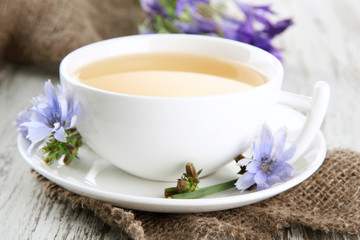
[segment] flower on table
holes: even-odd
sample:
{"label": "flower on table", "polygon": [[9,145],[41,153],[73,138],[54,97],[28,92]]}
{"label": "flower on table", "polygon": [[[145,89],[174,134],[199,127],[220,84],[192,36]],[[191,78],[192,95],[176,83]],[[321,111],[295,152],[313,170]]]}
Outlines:
{"label": "flower on table", "polygon": [[197,0],[174,0],[170,1],[156,0],[141,0],[141,6],[147,17],[139,27],[140,33],[176,33],[197,34],[222,37],[250,44],[266,50],[281,60],[281,51],[272,44],[272,40],[288,28],[293,23],[291,19],[286,19],[275,22],[269,20],[277,14],[271,10],[270,5],[255,6],[236,0],[223,1]]}
{"label": "flower on table", "polygon": [[34,148],[36,146],[46,139],[48,139],[46,146],[42,149],[44,153],[48,153],[48,157],[44,160],[50,164],[56,159],[65,154],[65,163],[71,161],[76,155],[77,149],[81,144],[81,138],[75,129],[75,125],[77,117],[78,107],[78,103],[68,91],[60,86],[58,86],[59,95],[57,95],[56,90],[49,79],[44,86],[45,95],[41,95],[33,98],[32,101],[33,106],[19,113],[18,118],[15,122],[15,124],[22,135],[31,142],[26,154],[30,155]]}
{"label": "flower on table", "polygon": [[257,185],[257,190],[269,188],[271,184],[284,181],[293,176],[295,172],[292,166],[286,162],[293,157],[296,149],[294,145],[284,151],[287,133],[286,128],[279,128],[274,137],[268,125],[264,125],[260,136],[256,138],[252,145],[252,152],[253,158],[243,158],[238,163],[241,167],[246,166],[246,172],[239,178],[235,184],[238,190],[243,190],[247,189],[255,184]]}

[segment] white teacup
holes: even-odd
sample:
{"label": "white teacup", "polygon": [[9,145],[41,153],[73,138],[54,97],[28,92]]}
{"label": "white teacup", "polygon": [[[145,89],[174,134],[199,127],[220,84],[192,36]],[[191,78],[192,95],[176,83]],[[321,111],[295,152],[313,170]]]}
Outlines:
{"label": "white teacup", "polygon": [[[203,169],[202,177],[211,174],[248,148],[258,129],[270,115],[276,103],[286,103],[309,112],[304,128],[295,143],[297,146],[296,159],[307,149],[321,125],[327,109],[329,94],[329,87],[325,82],[316,83],[314,98],[282,92],[283,68],[280,62],[272,55],[258,48],[246,44],[219,38],[195,35],[169,34],[158,34],[156,35],[141,35],[117,38],[88,45],[74,51],[64,58],[60,67],[61,84],[71,90],[79,102],[81,111],[78,117],[77,127],[87,144],[97,153],[122,170],[143,178],[166,181],[174,181],[181,175],[187,162],[193,162],[198,169]],[[249,90],[221,95],[186,97],[157,97],[132,95],[110,92],[91,87],[77,81],[73,75],[80,67],[99,60],[126,54],[155,53],[159,52],[186,53],[205,55],[211,57],[219,57],[244,63],[265,75],[269,79],[267,83]]]}

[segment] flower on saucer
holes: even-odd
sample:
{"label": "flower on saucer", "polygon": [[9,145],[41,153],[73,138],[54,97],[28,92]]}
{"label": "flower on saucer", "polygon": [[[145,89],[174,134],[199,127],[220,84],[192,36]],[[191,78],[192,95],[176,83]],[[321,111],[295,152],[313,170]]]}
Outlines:
{"label": "flower on saucer", "polygon": [[196,171],[195,166],[191,162],[187,163],[185,167],[186,171],[177,181],[177,186],[175,187],[166,188],[164,192],[164,196],[167,198],[171,198],[175,195],[177,195],[183,193],[189,193],[198,190],[198,187],[199,181],[198,177],[202,171],[202,169],[198,171]]}
{"label": "flower on saucer", "polygon": [[69,130],[73,128],[77,119],[78,104],[67,90],[58,85],[59,95],[57,97],[56,90],[49,79],[44,85],[45,96],[41,95],[33,98],[32,102],[33,106],[25,111],[21,111],[15,123],[18,128],[20,133],[31,142],[26,154],[30,155],[34,147],[35,146],[48,137],[51,136],[56,140],[66,144]]}
{"label": "flower on saucer", "polygon": [[273,137],[273,135],[270,128],[265,124],[262,129],[260,137],[256,138],[252,145],[252,150],[253,158],[243,158],[238,163],[241,167],[246,166],[246,172],[239,178],[235,184],[238,190],[243,190],[247,189],[255,184],[257,185],[257,190],[269,188],[271,184],[284,181],[293,176],[295,172],[292,166],[288,163],[286,161],[290,160],[294,154],[296,149],[294,145],[284,151],[287,133],[286,128],[280,128]]}

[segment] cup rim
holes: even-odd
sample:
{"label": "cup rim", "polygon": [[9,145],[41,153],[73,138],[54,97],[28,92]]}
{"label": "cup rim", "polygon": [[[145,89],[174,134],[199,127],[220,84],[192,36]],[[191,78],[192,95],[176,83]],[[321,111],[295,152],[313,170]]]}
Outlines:
{"label": "cup rim", "polygon": [[[282,63],[274,56],[268,52],[262,49],[249,44],[219,37],[187,34],[173,34],[153,34],[133,35],[125,36],[103,40],[85,45],[67,54],[62,60],[59,67],[60,78],[61,82],[66,81],[72,84],[95,92],[109,95],[126,97],[130,98],[147,99],[198,99],[221,98],[247,94],[251,94],[251,92],[258,91],[276,84],[282,82],[284,71]],[[272,59],[279,69],[277,75],[267,82],[253,88],[229,93],[200,96],[178,96],[174,97],[160,96],[150,96],[130,94],[109,91],[93,87],[85,84],[77,80],[66,70],[66,66],[73,56],[87,48],[92,48],[115,41],[121,41],[124,39],[129,39],[131,38],[155,39],[157,38],[193,39],[204,39],[201,41],[209,41],[218,42],[221,44],[229,44],[236,45],[255,51],[259,52]]]}

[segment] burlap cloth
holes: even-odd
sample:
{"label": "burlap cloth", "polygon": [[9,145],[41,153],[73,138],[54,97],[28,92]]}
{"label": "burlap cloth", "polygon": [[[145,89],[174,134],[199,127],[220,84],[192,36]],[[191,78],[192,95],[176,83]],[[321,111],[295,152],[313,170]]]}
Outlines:
{"label": "burlap cloth", "polygon": [[269,239],[273,236],[281,234],[283,229],[293,224],[301,224],[317,230],[355,234],[360,234],[360,153],[351,150],[337,149],[328,152],[325,161],[318,171],[308,179],[297,186],[272,198],[255,204],[239,208],[216,212],[189,214],[166,214],[137,211],[120,208],[107,203],[81,196],[68,191],[34,172],[44,188],[45,192],[51,199],[70,202],[74,209],[88,209],[110,226],[128,234],[132,239],[151,239],[155,240],[164,239],[216,239],[227,238],[250,239]]}
{"label": "burlap cloth", "polygon": [[0,0],[0,62],[35,63],[43,65],[54,64],[58,64],[64,56],[73,50],[87,44],[104,39],[137,33],[136,24],[139,20],[137,16],[139,12],[138,4],[137,0],[29,0]]}

